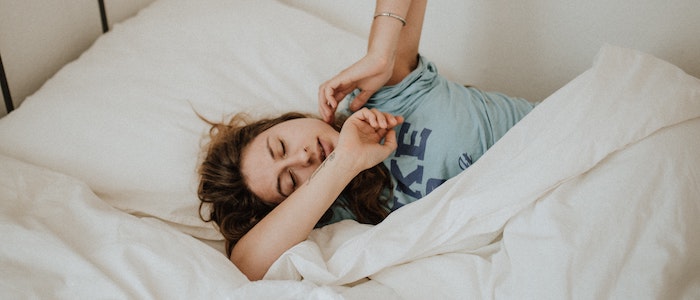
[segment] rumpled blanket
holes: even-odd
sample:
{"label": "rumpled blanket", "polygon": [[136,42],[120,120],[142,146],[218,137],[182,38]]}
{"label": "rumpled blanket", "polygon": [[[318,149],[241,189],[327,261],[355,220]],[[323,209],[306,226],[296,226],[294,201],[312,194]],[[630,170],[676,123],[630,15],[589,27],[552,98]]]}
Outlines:
{"label": "rumpled blanket", "polygon": [[268,272],[266,279],[303,279],[319,285],[338,285],[351,283],[366,277],[387,285],[406,299],[447,298],[614,298],[680,298],[700,295],[700,199],[700,81],[666,62],[645,54],[607,45],[599,53],[593,67],[548,98],[511,130],[475,164],[422,199],[398,210],[380,224],[372,227],[346,221],[315,231],[309,239],[285,253]]}

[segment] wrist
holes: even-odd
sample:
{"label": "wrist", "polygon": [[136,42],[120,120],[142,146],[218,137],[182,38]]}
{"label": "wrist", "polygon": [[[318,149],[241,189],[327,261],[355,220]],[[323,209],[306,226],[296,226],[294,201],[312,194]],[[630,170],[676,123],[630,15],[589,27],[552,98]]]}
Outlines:
{"label": "wrist", "polygon": [[369,50],[366,57],[370,62],[376,72],[380,72],[391,71],[393,68],[396,57],[395,52],[387,52],[375,51]]}
{"label": "wrist", "polygon": [[336,149],[328,156],[324,162],[326,164],[330,167],[334,169],[334,173],[340,175],[347,175],[352,179],[366,168],[360,162],[361,160],[355,155],[358,151],[346,151],[340,147],[340,149]]}
{"label": "wrist", "polygon": [[402,26],[406,26],[407,23],[405,18],[404,17],[394,13],[388,12],[383,12],[375,14],[373,19],[375,19],[378,17],[389,17],[394,19],[402,23]]}

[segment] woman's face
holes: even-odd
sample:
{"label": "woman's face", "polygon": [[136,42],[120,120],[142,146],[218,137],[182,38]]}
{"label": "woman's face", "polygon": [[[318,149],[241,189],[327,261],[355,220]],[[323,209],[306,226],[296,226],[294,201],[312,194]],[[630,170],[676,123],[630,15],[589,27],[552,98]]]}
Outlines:
{"label": "woman's face", "polygon": [[265,202],[272,204],[279,204],[307,180],[333,150],[337,144],[339,133],[328,124],[318,119],[310,118],[301,118],[283,122],[264,131],[256,137],[243,149],[241,161],[241,171],[250,190]]}

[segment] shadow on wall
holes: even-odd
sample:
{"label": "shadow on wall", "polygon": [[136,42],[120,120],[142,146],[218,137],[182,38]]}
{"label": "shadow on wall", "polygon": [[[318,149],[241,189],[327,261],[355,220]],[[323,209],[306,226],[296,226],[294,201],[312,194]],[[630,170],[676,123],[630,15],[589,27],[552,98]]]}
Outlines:
{"label": "shadow on wall", "polygon": [[700,29],[700,1],[690,0],[677,1],[671,6],[653,0],[635,1],[608,1],[602,0],[580,1],[516,1],[469,1],[454,3],[454,7],[433,1],[426,22],[424,54],[436,53],[433,58],[443,72],[461,82],[475,85],[488,90],[495,90],[537,101],[545,98],[589,67],[600,47],[607,43],[636,49],[652,54],[677,65],[693,76],[700,77],[700,40],[696,37]]}

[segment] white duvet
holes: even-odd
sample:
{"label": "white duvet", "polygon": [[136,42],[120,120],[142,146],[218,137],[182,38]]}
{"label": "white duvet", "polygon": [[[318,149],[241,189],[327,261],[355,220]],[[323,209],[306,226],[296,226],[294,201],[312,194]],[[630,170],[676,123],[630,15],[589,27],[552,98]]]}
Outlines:
{"label": "white duvet", "polygon": [[426,197],[393,213],[382,223],[373,227],[346,221],[314,231],[308,240],[288,251],[275,263],[264,281],[250,283],[224,256],[213,248],[155,219],[135,217],[110,207],[78,179],[0,155],[0,298],[145,298],[178,299],[213,298],[270,299],[329,298],[478,299],[484,298],[549,299],[697,299],[700,295],[700,89],[700,82],[667,63],[631,50],[607,47],[599,55],[593,67],[539,105],[473,166]]}
{"label": "white duvet", "polygon": [[591,299],[700,298],[700,130],[700,82],[672,66],[646,55],[608,46],[600,53],[594,66],[541,104],[470,168],[423,199],[394,213],[380,225],[362,230],[347,224],[315,231],[310,240],[287,252],[266,278],[303,278],[321,284],[345,284],[366,276],[390,287],[404,298],[424,299],[435,298],[480,299],[500,298],[557,299],[576,298]]}

